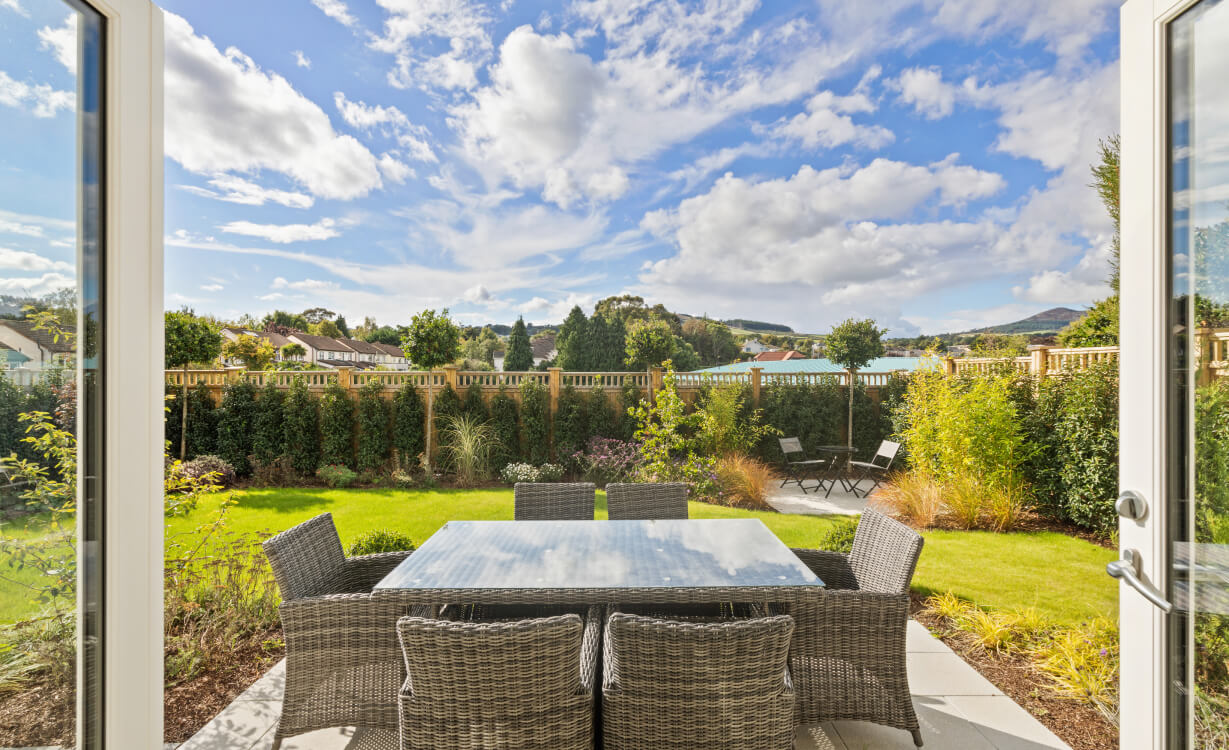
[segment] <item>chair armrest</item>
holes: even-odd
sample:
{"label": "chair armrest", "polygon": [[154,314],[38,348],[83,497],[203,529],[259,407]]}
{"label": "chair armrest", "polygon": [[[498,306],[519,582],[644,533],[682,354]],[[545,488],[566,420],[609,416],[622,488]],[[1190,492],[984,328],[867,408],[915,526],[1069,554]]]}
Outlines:
{"label": "chair armrest", "polygon": [[332,659],[343,662],[352,657],[348,652],[356,648],[370,656],[373,649],[378,649],[391,661],[401,662],[395,628],[398,618],[407,614],[408,606],[392,598],[374,597],[368,594],[334,594],[325,596],[304,598],[282,602],[279,609],[289,660],[300,654],[309,654],[308,658],[320,658],[326,655]]}
{"label": "chair armrest", "polygon": [[581,692],[592,697],[594,692],[600,655],[599,650],[602,629],[604,625],[603,607],[591,606],[584,616],[584,627],[580,659],[580,680]]}
{"label": "chair armrest", "polygon": [[351,557],[346,558],[342,572],[342,579],[348,592],[367,593],[398,565],[412,553],[411,551],[399,551]]}
{"label": "chair armrest", "polygon": [[794,548],[790,550],[813,572],[824,582],[826,588],[830,590],[842,590],[857,589],[858,583],[849,561],[849,556],[843,553],[834,552],[823,550]]}

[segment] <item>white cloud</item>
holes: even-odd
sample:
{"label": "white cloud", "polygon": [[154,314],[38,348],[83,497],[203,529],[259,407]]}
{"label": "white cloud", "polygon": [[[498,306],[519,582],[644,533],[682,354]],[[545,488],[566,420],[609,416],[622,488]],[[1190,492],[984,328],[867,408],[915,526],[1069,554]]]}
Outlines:
{"label": "white cloud", "polygon": [[331,18],[346,26],[351,27],[357,25],[357,19],[351,14],[347,5],[341,0],[311,0],[314,5]]}
{"label": "white cloud", "polygon": [[606,218],[601,214],[575,215],[540,205],[521,206],[495,210],[476,209],[441,200],[422,207],[418,222],[439,246],[452,255],[456,263],[469,268],[483,268],[512,266],[538,256],[553,256],[600,242],[606,227]]}
{"label": "white cloud", "polygon": [[75,278],[58,272],[50,272],[38,277],[0,277],[0,293],[27,296],[41,296],[68,287],[74,287],[76,283]]}
{"label": "white cloud", "polygon": [[223,174],[215,177],[208,181],[216,190],[181,184],[179,188],[197,195],[237,204],[259,206],[268,203],[274,203],[293,208],[310,208],[314,203],[312,196],[298,192],[266,188],[237,176]]}
{"label": "white cloud", "polygon": [[958,93],[957,87],[944,81],[939,68],[925,68],[917,67],[904,70],[893,86],[900,91],[900,101],[912,105],[916,111],[929,119],[938,119],[949,116],[953,112]]}
{"label": "white cloud", "polygon": [[[671,172],[668,176],[670,180],[684,183],[680,190],[684,193],[688,193],[711,175],[726,168],[742,157],[763,157],[774,153],[774,147],[767,143],[752,143],[748,142],[732,147],[724,147],[716,151],[708,153],[698,158],[691,164]],[[655,198],[659,198],[674,190],[667,185]]]}
{"label": "white cloud", "polygon": [[865,94],[857,93],[847,96],[838,96],[830,91],[823,91],[809,99],[806,105],[806,113],[800,113],[778,124],[777,131],[780,135],[800,141],[808,148],[833,148],[846,144],[851,144],[877,150],[895,140],[894,134],[888,129],[879,125],[865,125],[855,124],[850,116],[854,113],[867,113],[875,111],[875,106]]}
{"label": "white cloud", "polygon": [[416,176],[416,171],[397,158],[397,152],[387,152],[382,154],[379,163],[380,170],[386,180],[394,183],[401,184],[408,179]]}
{"label": "white cloud", "polygon": [[50,49],[58,61],[74,76],[77,72],[78,57],[77,44],[77,13],[69,12],[63,25],[59,27],[43,27],[38,32],[41,49]]}
{"label": "white cloud", "polygon": [[340,236],[338,229],[338,222],[330,218],[325,218],[314,224],[292,224],[288,225],[258,224],[246,221],[235,221],[222,225],[219,229],[223,232],[263,238],[269,241],[281,244],[308,241],[326,240]]}
{"label": "white cloud", "polygon": [[23,9],[18,0],[0,0],[0,8],[6,8],[24,16],[28,16],[28,13]]}
{"label": "white cloud", "polygon": [[0,69],[0,104],[29,111],[37,118],[50,118],[55,116],[60,109],[71,110],[75,107],[75,94],[70,91],[59,91],[46,84],[29,84],[13,79],[4,71]]}
{"label": "white cloud", "polygon": [[289,281],[283,277],[276,277],[272,284],[272,288],[277,289],[292,289],[302,291],[319,291],[323,290],[334,289],[339,286],[336,282],[313,279],[309,278],[293,282]]}
{"label": "white cloud", "polygon": [[0,218],[0,233],[17,234],[32,237],[42,237],[44,233],[42,227],[32,224],[25,224]]}
{"label": "white cloud", "polygon": [[312,65],[311,60],[300,50],[295,50],[293,53],[297,66],[303,68],[310,69]]}
{"label": "white cloud", "polygon": [[468,0],[376,0],[388,13],[382,36],[372,38],[372,49],[394,55],[396,67],[388,72],[388,83],[399,88],[471,89],[477,85],[477,70],[493,47],[486,27],[493,21],[485,8]]}
{"label": "white cloud", "polygon": [[222,284],[214,283],[210,283],[212,284],[201,285],[201,290],[209,292],[216,292],[221,291],[225,288]]}
{"label": "white cloud", "polygon": [[31,252],[0,247],[0,271],[16,271],[31,272],[58,271],[75,273],[75,265],[67,262],[54,260]]}
{"label": "white cloud", "polygon": [[588,309],[596,303],[596,297],[591,294],[571,293],[552,302],[540,296],[536,296],[525,302],[515,307],[522,314],[536,316],[531,322],[562,322],[573,307],[579,306],[583,309]]}
{"label": "white cloud", "polygon": [[353,137],[336,133],[323,110],[296,90],[282,76],[262,70],[251,58],[232,46],[223,53],[208,38],[195,35],[190,24],[181,17],[165,13],[166,61],[165,75],[166,154],[190,171],[212,175],[220,172],[270,170],[288,175],[317,197],[345,200],[358,198],[382,186],[376,157]]}
{"label": "white cloud", "polygon": [[438,158],[427,141],[431,136],[430,132],[425,126],[413,124],[404,113],[394,106],[368,105],[361,101],[357,102],[348,100],[343,92],[334,92],[334,103],[345,121],[354,128],[365,131],[380,130],[390,137],[395,137],[398,143],[409,152],[410,158],[423,162],[438,163]]}

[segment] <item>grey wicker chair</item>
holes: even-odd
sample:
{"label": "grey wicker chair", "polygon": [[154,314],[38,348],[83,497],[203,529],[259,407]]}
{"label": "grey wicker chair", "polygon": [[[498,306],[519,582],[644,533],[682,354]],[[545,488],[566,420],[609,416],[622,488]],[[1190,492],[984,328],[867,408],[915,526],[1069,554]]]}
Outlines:
{"label": "grey wicker chair", "polygon": [[608,617],[603,640],[602,730],[604,750],[690,750],[707,747],[725,747],[743,750],[789,750],[794,740],[794,697],[786,666],[793,623],[789,617],[777,616],[737,619],[689,618],[663,619],[616,612]]}
{"label": "grey wicker chair", "polygon": [[797,723],[812,724],[832,720],[863,720],[910,731],[918,748],[923,742],[909,691],[906,658],[906,630],[909,613],[909,587],[923,544],[922,537],[905,525],[870,508],[863,511],[850,555],[806,548],[792,551],[824,581],[826,590],[821,602],[789,606],[796,625],[790,651],[790,669],[797,691]]}
{"label": "grey wicker chair", "polygon": [[543,618],[494,620],[402,618],[395,627],[403,649],[408,676],[400,692],[401,750],[512,750],[546,748],[561,750],[591,750],[594,742],[595,689],[602,610],[593,606],[583,618],[575,613]]}
{"label": "grey wicker chair", "polygon": [[683,483],[610,483],[606,487],[608,514],[611,520],[688,519],[687,493],[687,485]]}
{"label": "grey wicker chair", "polygon": [[514,520],[593,520],[595,503],[595,485],[591,483],[515,483],[514,488]]}
{"label": "grey wicker chair", "polygon": [[274,572],[283,600],[279,610],[286,644],[286,677],[282,711],[272,746],[277,750],[285,738],[320,729],[351,726],[396,732],[398,727],[396,693],[403,678],[403,664],[394,632],[398,618],[408,613],[406,606],[371,596],[372,587],[411,553],[397,552],[346,558],[330,513],[325,513],[265,541],[263,547]]}

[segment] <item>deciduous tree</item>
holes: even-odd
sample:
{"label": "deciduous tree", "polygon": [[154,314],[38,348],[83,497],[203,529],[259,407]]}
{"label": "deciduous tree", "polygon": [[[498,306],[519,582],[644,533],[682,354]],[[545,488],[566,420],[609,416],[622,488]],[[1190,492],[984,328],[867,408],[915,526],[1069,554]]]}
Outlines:
{"label": "deciduous tree", "polygon": [[196,316],[191,310],[165,312],[164,320],[165,332],[165,360],[167,369],[182,369],[183,379],[180,397],[181,403],[181,424],[180,457],[182,461],[186,456],[188,419],[187,374],[189,364],[212,362],[222,353],[221,335],[212,323]]}
{"label": "deciduous tree", "polygon": [[[429,372],[456,359],[459,352],[459,329],[449,318],[447,308],[439,314],[429,308],[414,316],[407,332],[401,343],[402,351],[414,365]],[[427,425],[433,424],[433,388],[430,377],[428,382]],[[432,430],[426,429],[426,466],[430,466],[432,443]]]}
{"label": "deciduous tree", "polygon": [[826,350],[827,358],[845,368],[849,374],[848,395],[848,417],[847,421],[848,447],[853,448],[853,423],[854,395],[857,371],[885,353],[882,338],[887,329],[879,329],[872,319],[856,320],[851,318],[833,327],[826,339]]}

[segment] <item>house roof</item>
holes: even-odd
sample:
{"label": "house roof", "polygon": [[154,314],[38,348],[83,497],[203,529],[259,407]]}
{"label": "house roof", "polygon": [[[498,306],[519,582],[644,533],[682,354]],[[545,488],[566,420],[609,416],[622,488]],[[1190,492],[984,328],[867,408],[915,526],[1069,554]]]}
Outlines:
{"label": "house roof", "polygon": [[[74,345],[62,337],[59,341],[55,341],[55,334],[47,330],[35,327],[34,322],[29,320],[2,320],[0,324],[9,328],[26,338],[34,342],[43,349],[55,353],[70,353],[74,351]],[[60,325],[60,329],[64,332],[70,334],[75,333],[75,325]]]}
{"label": "house roof", "polygon": [[345,352],[356,351],[341,340],[329,337],[298,333],[293,333],[291,337],[319,351],[338,351]]}
{"label": "house roof", "polygon": [[530,341],[533,355],[536,359],[549,359],[551,354],[556,348],[556,338],[552,335],[537,338]]}
{"label": "house roof", "polygon": [[396,357],[404,358],[405,354],[399,347],[379,342],[372,342],[372,344],[383,353]]}
{"label": "house roof", "polygon": [[341,341],[358,353],[378,355],[384,352],[373,344],[365,341],[348,338],[343,338]]}
{"label": "house roof", "polygon": [[[704,373],[727,373],[746,372],[753,368],[759,368],[765,373],[837,373],[845,371],[843,367],[825,358],[814,358],[797,360],[760,362],[754,361],[739,362],[697,371]],[[932,358],[882,357],[872,361],[859,371],[865,373],[874,373],[901,370],[913,371],[935,366],[936,360]]]}
{"label": "house roof", "polygon": [[770,351],[762,352],[756,355],[755,360],[760,362],[767,361],[776,361],[805,359],[805,356],[796,350],[789,350],[787,351]]}

